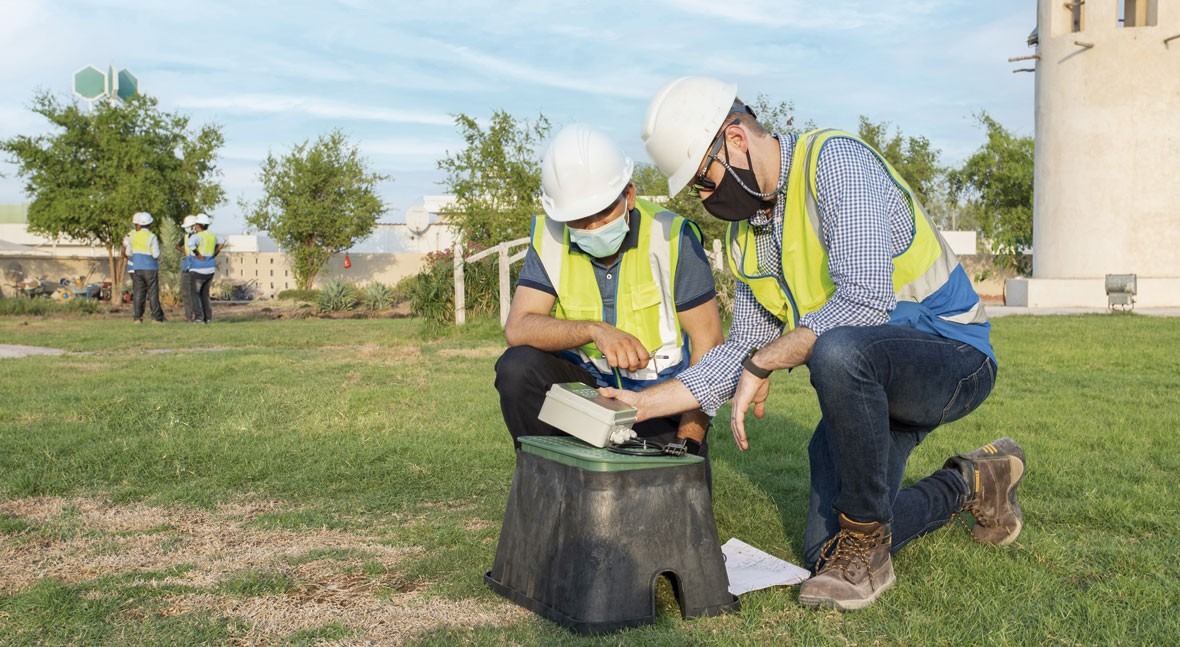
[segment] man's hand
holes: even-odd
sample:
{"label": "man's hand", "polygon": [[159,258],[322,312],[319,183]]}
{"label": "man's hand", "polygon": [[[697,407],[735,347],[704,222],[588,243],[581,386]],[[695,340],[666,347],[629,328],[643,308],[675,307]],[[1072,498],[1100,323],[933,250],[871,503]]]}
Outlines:
{"label": "man's hand", "polygon": [[634,371],[644,368],[651,360],[650,354],[646,348],[636,337],[613,326],[604,323],[595,327],[593,335],[594,343],[607,360],[611,367]]}
{"label": "man's hand", "polygon": [[770,384],[770,378],[759,378],[748,371],[743,371],[731,404],[731,417],[730,424],[734,439],[739,448],[744,451],[749,448],[747,437],[744,425],[746,410],[753,404],[755,417],[762,418],[765,414],[765,403],[768,397]]}
{"label": "man's hand", "polygon": [[678,380],[672,379],[639,391],[631,391],[609,387],[602,387],[597,390],[601,395],[621,401],[637,410],[636,422],[642,422],[650,419],[669,416],[699,409],[700,405],[685,385]]}

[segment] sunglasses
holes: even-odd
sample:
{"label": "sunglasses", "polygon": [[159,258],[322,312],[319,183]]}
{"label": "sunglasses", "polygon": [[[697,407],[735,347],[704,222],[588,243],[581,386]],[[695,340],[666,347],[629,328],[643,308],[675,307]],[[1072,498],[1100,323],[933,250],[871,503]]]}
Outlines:
{"label": "sunglasses", "polygon": [[[724,146],[724,132],[729,126],[737,125],[741,122],[736,119],[721,128],[711,145],[703,168],[691,184],[689,188],[691,195],[698,198],[701,191],[714,191],[717,187],[717,183],[706,177],[713,163],[717,160]],[[728,159],[728,152],[726,148],[725,153]]]}

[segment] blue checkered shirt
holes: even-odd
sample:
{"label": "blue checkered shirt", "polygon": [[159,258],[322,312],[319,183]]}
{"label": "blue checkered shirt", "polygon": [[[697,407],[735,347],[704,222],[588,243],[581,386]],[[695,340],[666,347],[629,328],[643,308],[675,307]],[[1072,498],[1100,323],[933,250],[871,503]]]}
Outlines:
{"label": "blue checkered shirt", "polygon": [[[912,217],[904,194],[899,190],[875,153],[865,145],[847,137],[835,137],[825,142],[817,161],[817,196],[823,240],[829,254],[828,269],[837,290],[819,310],[801,317],[798,325],[809,328],[818,336],[837,326],[865,326],[885,324],[897,302],[892,283],[892,258],[908,247],[913,237]],[[676,377],[688,388],[709,416],[732,397],[742,371],[741,363],[749,350],[763,347],[784,333],[785,325],[757,302],[750,288],[739,280],[735,287],[732,324],[726,342],[709,351],[702,360]],[[783,280],[781,243],[784,223],[784,200],[781,192],[771,215],[751,218],[760,272]],[[789,177],[796,135],[775,135],[780,145],[780,177]]]}

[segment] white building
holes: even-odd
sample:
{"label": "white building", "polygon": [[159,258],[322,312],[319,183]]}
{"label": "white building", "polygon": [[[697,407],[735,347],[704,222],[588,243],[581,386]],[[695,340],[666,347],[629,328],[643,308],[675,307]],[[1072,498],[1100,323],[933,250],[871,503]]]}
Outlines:
{"label": "white building", "polygon": [[1032,278],[1011,280],[1006,286],[1009,305],[1043,307],[1107,305],[1104,277],[1108,274],[1137,274],[1136,304],[1147,307],[1180,307],[1180,182],[1174,177],[1180,165],[1180,0],[1038,0],[1037,28],[1029,42],[1036,44],[1034,241]]}

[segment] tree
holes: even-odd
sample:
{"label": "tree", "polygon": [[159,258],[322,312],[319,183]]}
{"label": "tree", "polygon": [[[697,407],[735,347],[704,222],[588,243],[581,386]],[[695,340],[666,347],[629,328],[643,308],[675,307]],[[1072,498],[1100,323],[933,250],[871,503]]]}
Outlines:
{"label": "tree", "polygon": [[473,118],[462,113],[454,117],[466,144],[466,148],[438,162],[438,168],[446,173],[444,184],[455,197],[456,205],[454,212],[447,214],[450,223],[459,233],[464,243],[487,246],[529,235],[532,216],[540,212],[539,196],[541,172],[536,150],[549,134],[550,124],[542,114],[536,122],[518,121],[504,111],[495,111],[485,132]]}
{"label": "tree", "polygon": [[1026,275],[1030,269],[1025,251],[1032,246],[1033,181],[1034,175],[1034,141],[1032,137],[1020,137],[1013,134],[984,112],[976,116],[987,131],[987,142],[958,169],[950,172],[949,178],[952,194],[979,223],[982,236],[991,243],[998,264]]}
{"label": "tree", "polygon": [[817,128],[812,120],[807,120],[801,128],[794,126],[795,114],[795,107],[792,101],[782,101],[777,104],[772,104],[768,96],[759,93],[754,102],[747,104],[755,113],[757,119],[768,132],[782,134],[798,134]]}
{"label": "tree", "polygon": [[246,204],[247,222],[258,229],[266,231],[291,258],[294,277],[299,289],[309,289],[320,270],[332,255],[345,250],[371,234],[378,219],[388,209],[375,192],[375,186],[390,177],[368,171],[365,160],[341,131],[335,130],[318,138],[313,145],[306,141],[295,146],[289,154],[278,158],[271,154],[262,162],[259,178],[263,186],[263,196],[256,205]]}
{"label": "tree", "polygon": [[882,154],[907,182],[914,191],[918,200],[937,221],[945,210],[945,201],[938,198],[945,181],[946,169],[940,165],[940,151],[932,146],[926,136],[905,137],[897,127],[890,135],[888,122],[873,123],[864,115],[859,117],[858,137]]}
{"label": "tree", "polygon": [[27,217],[30,231],[51,236],[67,236],[106,247],[112,280],[122,276],[124,262],[116,251],[131,228],[130,218],[134,212],[146,211],[155,215],[157,231],[164,219],[177,223],[186,215],[208,210],[223,201],[224,192],[217,180],[216,153],[224,141],[219,127],[212,124],[190,133],[188,116],[159,111],[156,98],[139,94],[123,102],[96,102],[93,114],[88,114],[76,103],[62,104],[48,92],[36,95],[31,110],[45,117],[55,128],[53,133],[36,136],[16,136],[0,142],[0,150],[8,152],[25,180],[25,190],[31,199]]}

